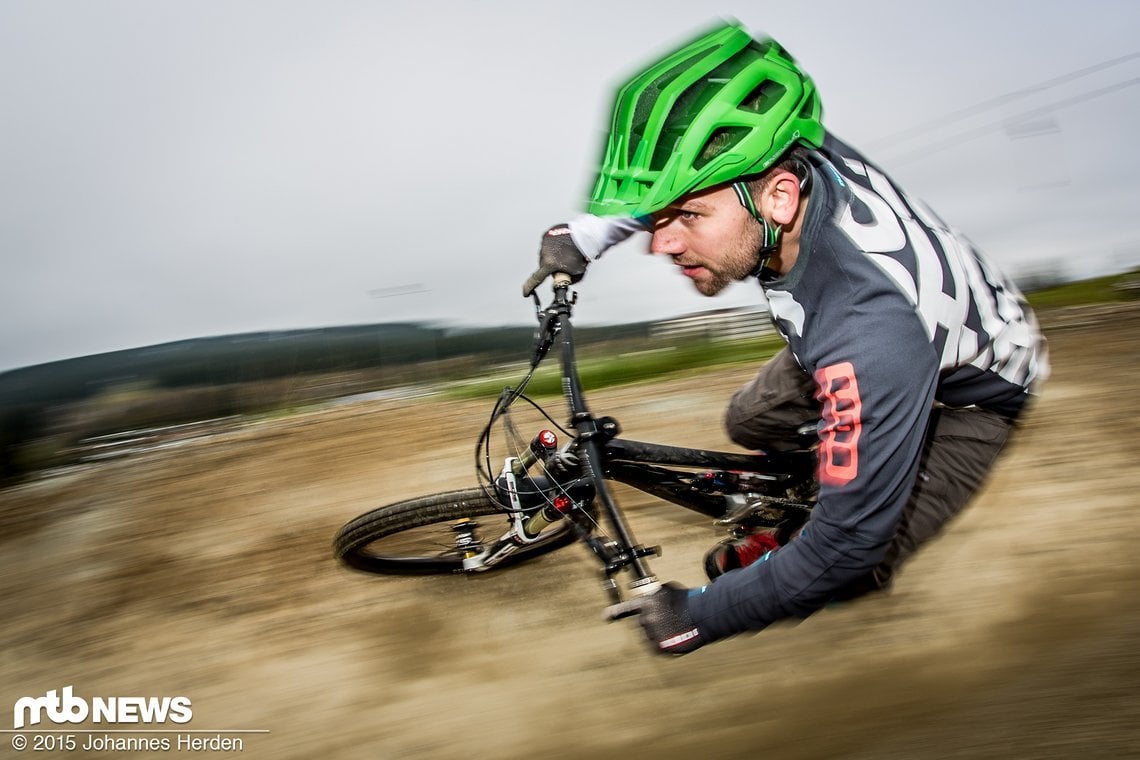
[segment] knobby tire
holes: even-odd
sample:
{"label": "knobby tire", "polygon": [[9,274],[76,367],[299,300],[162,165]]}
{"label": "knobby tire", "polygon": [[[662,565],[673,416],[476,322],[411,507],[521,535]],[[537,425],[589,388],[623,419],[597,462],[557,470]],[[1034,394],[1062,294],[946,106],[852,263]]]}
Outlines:
{"label": "knobby tire", "polygon": [[[507,530],[508,522],[502,509],[478,487],[420,497],[374,509],[350,521],[341,528],[334,541],[334,555],[349,566],[364,571],[383,574],[442,574],[463,572],[462,560],[454,548],[450,525],[461,519],[495,516],[494,520],[479,521],[483,542],[494,541]],[[562,526],[556,524],[548,537],[534,544],[524,545],[503,560],[496,568],[508,566],[544,554],[572,543],[575,537],[568,525]],[[411,544],[399,545],[401,540],[415,536],[411,531],[422,528],[428,529],[423,537],[416,537]]]}

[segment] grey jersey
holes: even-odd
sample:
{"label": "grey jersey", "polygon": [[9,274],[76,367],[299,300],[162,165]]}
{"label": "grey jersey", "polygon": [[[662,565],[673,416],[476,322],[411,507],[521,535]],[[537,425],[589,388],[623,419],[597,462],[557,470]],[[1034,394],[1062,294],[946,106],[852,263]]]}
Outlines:
{"label": "grey jersey", "polygon": [[[861,311],[875,308],[868,300],[868,287],[888,287],[903,297],[923,329],[940,371],[935,398],[951,406],[977,405],[1015,417],[1034,382],[1048,374],[1043,340],[1019,292],[961,234],[941,221],[925,204],[904,194],[884,173],[840,141],[829,135],[822,149],[814,154],[816,189],[803,232],[802,258],[785,278],[764,283],[773,316],[797,356],[811,361],[816,335],[805,336],[805,313],[838,312],[839,322],[817,321],[845,335],[863,350],[894,334],[860,334]],[[826,286],[831,277],[849,278],[856,273],[863,287],[853,290]]]}
{"label": "grey jersey", "polygon": [[1046,346],[1021,295],[959,234],[850,147],[829,135],[821,149],[812,153],[812,187],[801,232],[800,253],[792,269],[784,277],[763,282],[773,318],[802,367],[814,377],[823,411],[819,431],[819,502],[803,536],[761,562],[720,579],[691,601],[695,620],[710,639],[764,625],[781,618],[808,614],[877,564],[885,552],[912,487],[932,405],[979,406],[1009,417],[1017,417],[1035,383],[1047,374]]}

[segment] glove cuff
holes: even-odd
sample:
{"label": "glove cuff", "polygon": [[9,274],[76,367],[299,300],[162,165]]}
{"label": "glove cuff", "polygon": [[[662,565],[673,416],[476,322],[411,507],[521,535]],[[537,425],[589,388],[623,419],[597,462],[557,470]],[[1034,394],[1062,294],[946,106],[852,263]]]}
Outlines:
{"label": "glove cuff", "polygon": [[664,584],[662,592],[669,594],[669,617],[662,635],[656,641],[658,649],[663,653],[674,654],[685,654],[703,646],[706,642],[688,610],[690,592],[689,589],[671,584]]}

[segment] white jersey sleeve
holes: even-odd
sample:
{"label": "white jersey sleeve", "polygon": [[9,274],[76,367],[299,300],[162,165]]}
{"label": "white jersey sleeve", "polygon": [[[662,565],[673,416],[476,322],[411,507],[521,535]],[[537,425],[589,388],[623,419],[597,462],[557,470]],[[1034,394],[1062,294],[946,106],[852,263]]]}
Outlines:
{"label": "white jersey sleeve", "polygon": [[598,258],[611,247],[627,239],[635,233],[648,231],[648,227],[641,220],[628,217],[602,217],[583,213],[568,223],[571,233],[571,237],[580,252],[590,260]]}

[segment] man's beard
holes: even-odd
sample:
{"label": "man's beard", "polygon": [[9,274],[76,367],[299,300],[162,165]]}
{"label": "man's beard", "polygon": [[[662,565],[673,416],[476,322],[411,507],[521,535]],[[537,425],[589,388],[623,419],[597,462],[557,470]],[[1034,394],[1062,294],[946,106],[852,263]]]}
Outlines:
{"label": "man's beard", "polygon": [[733,282],[745,279],[756,269],[761,243],[759,225],[751,218],[744,222],[737,239],[737,244],[723,256],[715,269],[706,264],[705,268],[713,276],[704,282],[693,280],[694,286],[702,295],[711,297],[719,293]]}

